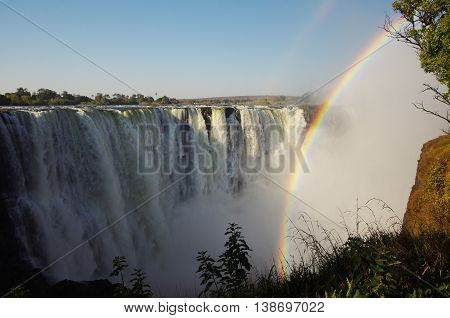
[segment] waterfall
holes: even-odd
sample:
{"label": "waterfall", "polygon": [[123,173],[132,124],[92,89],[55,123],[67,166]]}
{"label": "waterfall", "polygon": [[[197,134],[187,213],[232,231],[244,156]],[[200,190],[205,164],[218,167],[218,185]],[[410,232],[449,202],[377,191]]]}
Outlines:
{"label": "waterfall", "polygon": [[7,212],[13,224],[17,239],[23,248],[20,255],[35,268],[42,268],[94,235],[125,214],[153,196],[152,200],[140,206],[137,210],[60,261],[46,271],[46,276],[54,280],[66,279],[85,280],[107,277],[111,268],[111,260],[118,255],[125,255],[131,264],[147,268],[167,252],[166,239],[173,235],[173,223],[177,220],[176,207],[184,202],[200,197],[220,193],[229,197],[238,196],[259,177],[251,171],[262,168],[257,165],[264,158],[276,161],[279,154],[293,145],[291,141],[296,142],[306,125],[302,110],[297,108],[221,108],[217,107],[141,108],[107,109],[79,108],[0,110],[0,142],[1,200],[9,202]]}

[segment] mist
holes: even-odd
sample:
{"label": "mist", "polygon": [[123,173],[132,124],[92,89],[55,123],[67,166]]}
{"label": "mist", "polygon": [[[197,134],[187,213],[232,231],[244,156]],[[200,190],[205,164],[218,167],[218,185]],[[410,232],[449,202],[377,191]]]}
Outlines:
{"label": "mist", "polygon": [[[435,84],[435,80],[421,70],[416,52],[402,43],[393,43],[373,56],[354,77],[344,90],[319,129],[311,150],[305,155],[311,172],[302,174],[297,194],[336,222],[340,221],[340,211],[355,210],[358,201],[360,205],[372,198],[377,198],[386,202],[401,220],[403,217],[410,191],[415,179],[417,164],[423,143],[440,135],[445,123],[436,118],[414,108],[412,103],[423,101],[426,106],[437,110],[440,106],[428,93],[421,93],[423,83]],[[310,211],[313,217],[328,227],[336,228],[335,224]],[[308,209],[300,205],[299,209]]]}
{"label": "mist", "polygon": [[[304,154],[310,172],[299,172],[299,185],[294,194],[327,216],[328,220],[267,181],[259,179],[248,185],[238,197],[217,194],[196,198],[181,205],[176,212],[178,216],[173,228],[172,244],[177,253],[168,256],[166,264],[176,264],[165,269],[171,280],[179,281],[179,293],[186,293],[186,277],[192,277],[191,292],[199,289],[195,274],[196,264],[194,260],[195,252],[206,249],[215,258],[222,251],[225,239],[223,233],[228,222],[236,222],[243,226],[243,232],[253,250],[252,261],[258,271],[268,270],[274,263],[279,249],[278,238],[289,234],[278,232],[283,221],[283,211],[288,201],[294,201],[290,217],[300,229],[304,225],[297,219],[301,212],[307,212],[310,217],[328,229],[332,229],[343,235],[343,229],[336,224],[340,222],[343,211],[356,211],[356,204],[362,205],[372,197],[382,200],[391,207],[398,219],[402,220],[411,188],[414,183],[417,165],[423,143],[442,134],[443,122],[414,108],[412,102],[423,101],[429,107],[439,109],[440,105],[425,93],[421,93],[423,83],[435,83],[433,77],[422,72],[415,51],[401,44],[393,43],[373,57],[349,83],[319,128],[310,152]],[[289,180],[295,177],[296,173],[275,176],[287,190]],[[379,206],[374,210],[377,219],[382,220],[392,216]],[[298,252],[291,248],[289,257],[296,258]],[[356,225],[350,221],[346,224],[354,231]],[[326,90],[320,94],[324,98],[327,94]]]}
{"label": "mist", "polygon": [[[255,272],[266,272],[279,260],[280,238],[288,236],[282,229],[286,222],[286,207],[293,206],[289,216],[300,229],[305,225],[297,219],[300,212],[307,212],[311,218],[327,228],[342,231],[337,224],[341,211],[351,210],[373,197],[388,203],[401,223],[414,178],[422,144],[442,133],[443,124],[435,118],[415,109],[411,103],[423,101],[427,107],[440,107],[429,95],[420,93],[424,82],[433,84],[433,78],[423,73],[414,50],[400,44],[391,44],[371,57],[345,88],[314,136],[314,143],[304,155],[309,170],[270,174],[281,187],[261,177],[237,173],[225,176],[224,169],[210,177],[200,174],[179,184],[169,193],[162,195],[154,202],[97,238],[98,231],[129,208],[135,207],[152,193],[156,193],[175,180],[171,174],[139,175],[135,166],[139,123],[168,123],[172,126],[188,118],[190,127],[218,154],[216,164],[228,164],[236,173],[241,156],[250,158],[276,155],[279,149],[287,149],[284,143],[271,145],[266,135],[270,125],[282,130],[287,137],[290,124],[300,131],[305,125],[302,111],[294,108],[268,109],[248,109],[244,106],[231,113],[219,108],[210,109],[210,131],[201,108],[166,108],[125,110],[89,109],[66,109],[37,111],[32,108],[2,113],[1,137],[5,140],[3,153],[12,154],[4,159],[4,176],[13,171],[14,177],[4,179],[2,186],[18,198],[12,210],[13,220],[29,259],[35,268],[43,268],[88,237],[95,235],[95,239],[48,270],[45,275],[53,282],[63,279],[84,280],[108,278],[113,256],[126,255],[131,268],[143,268],[156,296],[197,296],[201,290],[195,257],[199,251],[207,250],[216,260],[224,248],[226,227],[229,222],[238,223],[252,251],[250,255]],[[172,165],[187,154],[173,135],[167,134],[159,142],[156,156],[170,154],[168,162]],[[323,102],[336,83],[332,83],[316,97],[316,103]],[[242,136],[231,138],[232,124],[241,125]],[[289,185],[296,180],[299,185],[293,191]],[[307,202],[309,207],[295,199],[294,195]],[[290,248],[288,258],[298,256]],[[23,122],[28,123],[27,130],[23,130]],[[191,156],[192,163],[196,162],[196,156]]]}

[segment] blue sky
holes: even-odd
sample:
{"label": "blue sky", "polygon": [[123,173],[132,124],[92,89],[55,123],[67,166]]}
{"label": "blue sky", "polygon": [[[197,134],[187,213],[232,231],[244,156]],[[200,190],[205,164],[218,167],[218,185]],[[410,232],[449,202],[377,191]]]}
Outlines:
{"label": "blue sky", "polygon": [[0,37],[2,44],[0,52],[0,92],[11,91],[20,86],[34,90],[43,87],[89,95],[99,92],[132,94],[131,90],[84,60],[4,6],[1,2],[5,2],[145,95],[167,95],[177,97],[277,94],[299,95],[318,86],[349,65],[379,31],[386,13],[391,14],[391,0],[339,0],[217,1],[114,1],[0,0]]}

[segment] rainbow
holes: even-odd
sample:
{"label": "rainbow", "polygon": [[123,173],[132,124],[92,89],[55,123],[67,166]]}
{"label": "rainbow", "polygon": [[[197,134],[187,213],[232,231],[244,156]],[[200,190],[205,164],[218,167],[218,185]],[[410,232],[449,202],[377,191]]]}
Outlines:
{"label": "rainbow", "polygon": [[[330,109],[334,106],[336,101],[351,80],[363,67],[370,59],[368,58],[381,48],[389,43],[391,39],[387,35],[385,30],[375,37],[363,51],[359,54],[350,67],[345,70],[340,79],[319,109],[310,125],[300,148],[302,156],[306,156],[313,144],[319,127],[323,121]],[[296,210],[296,199],[290,195],[282,214],[280,233],[277,246],[276,257],[278,264],[276,264],[279,273],[284,274],[286,262],[289,251],[289,238],[287,237],[289,232],[289,223],[291,218],[291,214]],[[297,166],[294,173],[289,180],[287,190],[291,193],[297,193],[299,185],[301,172],[302,168]],[[396,30],[406,23],[404,19],[399,19],[392,24]]]}

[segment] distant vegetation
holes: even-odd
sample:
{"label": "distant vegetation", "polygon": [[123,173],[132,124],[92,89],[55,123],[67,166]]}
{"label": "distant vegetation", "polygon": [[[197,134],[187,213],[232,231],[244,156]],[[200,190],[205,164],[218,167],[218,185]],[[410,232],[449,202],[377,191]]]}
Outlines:
{"label": "distant vegetation", "polygon": [[205,105],[230,106],[235,105],[256,106],[254,105],[263,106],[278,106],[290,104],[298,104],[300,97],[294,96],[230,96],[228,97],[215,97],[207,98],[187,99],[183,99],[180,101],[184,104],[199,105]]}
{"label": "distant vegetation", "polygon": [[15,92],[0,94],[0,106],[56,106],[63,105],[79,106],[124,105],[156,106],[169,105],[193,105],[216,106],[232,106],[236,105],[247,106],[269,106],[274,107],[290,105],[294,105],[299,106],[305,110],[305,116],[308,122],[314,115],[316,108],[312,100],[308,94],[299,97],[297,96],[239,96],[221,97],[190,99],[181,99],[179,100],[165,96],[155,99],[153,97],[136,94],[131,95],[115,94],[111,95],[99,93],[91,97],[69,93],[65,90],[60,94],[52,90],[43,88],[39,89],[35,92],[28,91],[28,89],[20,87]]}
{"label": "distant vegetation", "polygon": [[131,95],[115,94],[111,96],[107,94],[103,94],[99,93],[91,98],[86,96],[71,94],[65,91],[60,94],[52,90],[42,88],[32,93],[25,88],[19,87],[16,92],[10,93],[0,94],[0,106],[41,106],[64,105],[141,105],[145,106],[156,105],[168,105],[177,104],[180,102],[174,98],[170,98],[166,96],[161,97],[155,100],[153,97],[136,94]]}

